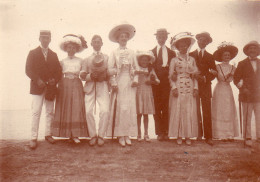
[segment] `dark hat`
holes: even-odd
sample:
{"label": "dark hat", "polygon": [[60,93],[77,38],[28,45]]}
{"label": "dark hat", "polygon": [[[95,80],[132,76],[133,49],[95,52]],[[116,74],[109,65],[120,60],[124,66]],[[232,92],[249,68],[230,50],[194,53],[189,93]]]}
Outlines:
{"label": "dark hat", "polygon": [[260,55],[260,44],[256,41],[251,41],[245,45],[243,49],[243,51],[248,57],[248,51],[246,50],[250,47],[248,46],[254,46],[258,47],[258,55]]}
{"label": "dark hat", "polygon": [[51,32],[48,30],[40,30],[40,37],[45,36],[51,37],[49,36],[51,36]]}
{"label": "dark hat", "polygon": [[208,41],[208,43],[211,43],[212,41],[212,39],[209,33],[204,31],[205,32],[202,32],[198,34],[195,35],[197,36],[195,36],[197,40],[201,37],[205,37]]}
{"label": "dark hat", "polygon": [[223,52],[230,52],[231,58],[232,60],[235,56],[236,58],[236,56],[238,52],[238,48],[233,45],[232,43],[224,41],[224,42],[221,43],[219,47],[218,45],[218,49],[214,52],[213,56],[215,60],[221,62],[222,60],[223,62],[222,57]]}

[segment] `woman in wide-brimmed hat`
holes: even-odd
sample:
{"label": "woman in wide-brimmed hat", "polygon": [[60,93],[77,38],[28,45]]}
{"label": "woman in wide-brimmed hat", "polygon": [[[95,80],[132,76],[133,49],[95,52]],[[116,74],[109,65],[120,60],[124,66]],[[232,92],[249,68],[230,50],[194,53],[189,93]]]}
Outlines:
{"label": "woman in wide-brimmed hat", "polygon": [[64,59],[60,62],[62,67],[63,77],[60,82],[58,88],[58,94],[56,102],[54,120],[51,128],[53,136],[62,137],[67,137],[76,143],[80,143],[79,137],[88,137],[88,131],[86,119],[84,97],[83,86],[81,81],[79,78],[79,74],[81,69],[82,63],[82,59],[75,56],[75,53],[81,52],[84,48],[88,48],[84,39],[84,38],[73,34],[69,34],[64,36],[61,45],[60,43],[60,48],[64,51],[68,53],[68,57]]}
{"label": "woman in wide-brimmed hat", "polygon": [[[119,44],[118,48],[112,52],[109,58],[109,70],[111,77],[110,81],[112,89],[111,103],[110,126],[107,132],[107,136],[114,136],[119,137],[119,142],[121,146],[131,145],[131,141],[129,136],[137,136],[137,129],[136,106],[136,88],[138,79],[135,75],[135,71],[138,66],[137,63],[135,53],[134,51],[126,47],[127,43],[135,34],[135,30],[134,26],[127,23],[123,23],[114,27],[109,34],[109,38],[110,40]],[[115,104],[117,106],[114,108]]]}
{"label": "woman in wide-brimmed hat", "polygon": [[238,122],[237,115],[234,98],[232,89],[229,83],[233,81],[233,76],[236,68],[228,63],[236,56],[238,52],[238,48],[228,42],[222,42],[218,48],[213,55],[215,60],[221,63],[216,66],[217,71],[217,75],[216,75],[218,82],[215,87],[213,92],[212,105],[212,124],[213,138],[220,139],[227,139],[232,140],[233,138],[238,136]]}
{"label": "woman in wide-brimmed hat", "polygon": [[198,87],[196,79],[193,78],[195,74],[198,74],[198,70],[195,61],[193,57],[189,56],[189,51],[191,47],[195,41],[191,33],[187,32],[183,32],[174,36],[171,41],[172,48],[176,49],[178,52],[177,56],[171,60],[169,72],[169,77],[171,88],[170,98],[169,103],[169,137],[177,137],[177,143],[182,145],[182,138],[186,138],[186,144],[191,146],[191,142],[190,138],[197,137],[198,133],[197,109],[196,104],[196,97],[198,94]]}

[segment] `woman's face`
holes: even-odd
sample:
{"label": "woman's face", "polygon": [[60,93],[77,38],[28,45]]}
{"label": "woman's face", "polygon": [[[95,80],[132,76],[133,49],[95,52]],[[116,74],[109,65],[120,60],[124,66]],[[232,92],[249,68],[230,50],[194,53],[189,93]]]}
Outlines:
{"label": "woman's face", "polygon": [[118,42],[120,45],[121,46],[126,46],[128,39],[129,41],[129,37],[128,33],[120,33],[120,35],[118,37]]}
{"label": "woman's face", "polygon": [[223,62],[229,62],[231,60],[231,56],[230,52],[226,51],[222,53],[222,57],[221,57]]}
{"label": "woman's face", "polygon": [[182,41],[178,41],[180,42],[177,42],[176,47],[179,51],[181,54],[186,54],[188,50],[189,46],[188,43]]}
{"label": "woman's face", "polygon": [[144,68],[148,68],[149,62],[149,57],[147,56],[141,56],[139,60],[139,65]]}
{"label": "woman's face", "polygon": [[77,46],[74,44],[70,43],[66,45],[66,50],[68,54],[68,56],[74,56],[77,50]]}

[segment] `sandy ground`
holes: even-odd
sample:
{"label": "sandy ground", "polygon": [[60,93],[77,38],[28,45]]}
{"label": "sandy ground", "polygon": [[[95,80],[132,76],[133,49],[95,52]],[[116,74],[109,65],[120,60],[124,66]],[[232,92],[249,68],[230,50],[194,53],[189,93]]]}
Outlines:
{"label": "sandy ground", "polygon": [[79,145],[69,143],[65,140],[58,140],[54,146],[44,141],[38,142],[38,148],[32,152],[27,146],[28,142],[20,140],[1,140],[1,165],[2,181],[76,181],[169,181],[194,181],[198,182],[217,181],[230,181],[249,182],[260,181],[260,155],[259,150],[244,148],[242,141],[231,142],[215,141],[215,145],[212,147],[202,142],[194,141],[192,146],[183,145],[179,146],[173,140],[161,142],[154,140],[150,143],[133,141],[133,145],[123,148],[115,141],[107,140],[105,146],[101,147],[96,146],[90,147],[87,140],[83,140]]}

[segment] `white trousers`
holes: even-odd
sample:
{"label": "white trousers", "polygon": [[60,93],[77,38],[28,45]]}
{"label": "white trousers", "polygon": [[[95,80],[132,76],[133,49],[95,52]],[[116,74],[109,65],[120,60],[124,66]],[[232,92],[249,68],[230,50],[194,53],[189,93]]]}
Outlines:
{"label": "white trousers", "polygon": [[[255,120],[256,138],[259,139],[260,139],[260,102],[252,103],[248,103],[242,102],[243,114],[243,136],[245,136],[245,127],[246,129],[246,138],[251,138],[251,124],[252,114],[254,111],[255,116]],[[247,126],[246,128],[246,124],[247,122]]]}
{"label": "white trousers", "polygon": [[31,135],[31,139],[34,140],[38,138],[38,134],[39,124],[42,110],[43,102],[45,106],[45,115],[46,113],[45,120],[45,136],[47,136],[51,135],[51,131],[50,129],[54,114],[54,101],[51,101],[45,100],[45,92],[41,95],[32,95],[32,107],[31,105],[32,113],[32,122]]}
{"label": "white trousers", "polygon": [[[86,94],[85,95],[85,102],[86,116],[88,128],[89,133],[90,137],[101,136],[99,137],[104,137],[108,126],[109,110],[109,97],[108,86],[106,82],[96,82],[96,85],[93,84],[94,88],[90,93]],[[98,134],[97,134],[95,118],[94,117],[94,107],[96,103],[98,103],[99,109],[99,121]]]}

